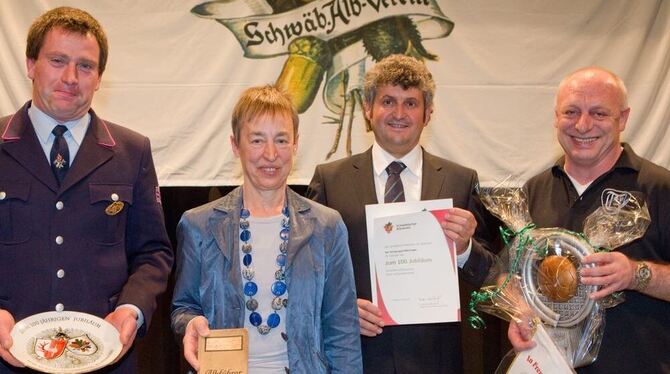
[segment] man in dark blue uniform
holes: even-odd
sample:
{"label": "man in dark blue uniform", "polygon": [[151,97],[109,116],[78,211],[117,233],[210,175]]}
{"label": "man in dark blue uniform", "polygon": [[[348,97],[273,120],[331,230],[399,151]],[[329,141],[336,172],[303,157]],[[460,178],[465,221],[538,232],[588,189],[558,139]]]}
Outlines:
{"label": "man in dark blue uniform", "polygon": [[173,259],[173,255],[164,224],[156,175],[148,139],[140,134],[103,120],[90,108],[94,93],[99,87],[106,63],[108,50],[106,36],[98,22],[86,12],[77,9],[62,7],[48,11],[35,21],[29,31],[26,53],[27,73],[33,84],[32,99],[17,112],[0,120],[0,282],[0,372],[12,372],[22,364],[8,352],[13,343],[10,334],[15,322],[34,314],[49,311],[80,311],[103,317],[118,330],[123,348],[120,360],[112,370],[126,373],[135,371],[133,360],[123,356],[132,345],[136,335],[145,333],[156,304],[156,296],[165,290]]}

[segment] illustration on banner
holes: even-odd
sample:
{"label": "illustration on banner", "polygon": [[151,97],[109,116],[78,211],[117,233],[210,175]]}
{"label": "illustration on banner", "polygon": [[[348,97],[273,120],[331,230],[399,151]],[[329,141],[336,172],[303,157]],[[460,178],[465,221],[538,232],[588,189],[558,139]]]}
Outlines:
{"label": "illustration on banner", "polygon": [[[292,96],[299,113],[305,112],[313,103],[321,84],[325,81],[322,93],[324,106],[333,114],[325,116],[325,124],[337,124],[336,135],[325,159],[330,158],[338,149],[345,121],[347,125],[346,154],[351,155],[351,132],[356,108],[362,108],[362,90],[367,60],[378,61],[391,54],[406,54],[422,60],[437,60],[438,56],[428,51],[423,44],[423,40],[443,38],[451,33],[454,23],[442,13],[437,0],[220,0],[201,3],[190,11],[198,16],[215,20],[225,26],[235,35],[247,58],[255,59],[287,56],[276,83],[286,89]],[[366,131],[371,130],[366,122]]]}

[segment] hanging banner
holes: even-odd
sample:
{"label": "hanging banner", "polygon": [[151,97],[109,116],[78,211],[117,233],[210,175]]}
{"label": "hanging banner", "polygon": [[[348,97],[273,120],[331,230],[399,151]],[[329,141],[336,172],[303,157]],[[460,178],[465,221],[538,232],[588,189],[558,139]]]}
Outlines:
{"label": "hanging banner", "polygon": [[375,62],[395,52],[414,56],[426,62],[437,83],[433,118],[423,133],[421,142],[428,151],[477,170],[483,185],[491,185],[512,173],[521,182],[549,166],[561,154],[553,129],[553,105],[556,86],[564,75],[582,66],[601,65],[622,76],[628,87],[631,116],[623,137],[640,154],[666,167],[670,167],[670,67],[665,62],[670,54],[670,1],[640,0],[632,8],[627,0],[510,2],[431,0],[140,0],[4,0],[0,2],[0,47],[4,53],[0,69],[0,116],[12,114],[31,97],[32,88],[25,69],[25,39],[31,22],[47,9],[63,5],[82,8],[100,20],[110,42],[109,62],[92,106],[101,117],[143,133],[150,138],[161,186],[235,185],[242,182],[241,168],[230,147],[230,116],[240,93],[249,86],[278,83],[290,92],[300,112],[299,149],[289,184],[308,184],[316,165],[367,150],[374,138],[364,120],[362,108],[363,76]]}

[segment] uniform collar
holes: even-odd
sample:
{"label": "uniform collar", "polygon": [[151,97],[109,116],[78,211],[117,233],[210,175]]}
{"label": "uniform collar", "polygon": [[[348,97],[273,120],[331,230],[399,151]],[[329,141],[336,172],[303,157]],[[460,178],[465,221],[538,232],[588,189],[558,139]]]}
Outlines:
{"label": "uniform collar", "polygon": [[35,132],[41,144],[47,144],[47,141],[53,129],[57,125],[63,125],[67,127],[69,132],[78,146],[80,146],[86,133],[90,122],[91,116],[88,112],[81,118],[61,123],[49,116],[34,105],[31,105],[28,109],[28,115],[33,125]]}
{"label": "uniform collar", "polygon": [[[4,142],[15,142],[21,140],[27,128],[30,127],[35,128],[28,114],[29,109],[33,101],[28,101],[14,114],[8,119],[3,129],[0,123],[1,140]],[[86,126],[91,128],[94,141],[100,145],[110,149],[116,146],[116,141],[111,132],[108,124],[103,120],[97,116],[93,109],[89,109],[88,114],[90,117],[89,124]],[[86,128],[82,132],[87,133]],[[84,136],[80,141],[83,143]]]}

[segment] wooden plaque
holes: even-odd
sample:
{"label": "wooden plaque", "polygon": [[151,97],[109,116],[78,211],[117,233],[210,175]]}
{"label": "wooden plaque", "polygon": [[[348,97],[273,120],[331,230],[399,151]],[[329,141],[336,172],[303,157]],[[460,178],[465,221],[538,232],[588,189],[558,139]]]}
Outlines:
{"label": "wooden plaque", "polygon": [[199,341],[198,358],[200,365],[199,374],[248,374],[248,331],[244,328],[228,329],[211,330],[208,337],[200,337]]}

